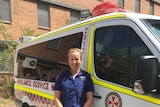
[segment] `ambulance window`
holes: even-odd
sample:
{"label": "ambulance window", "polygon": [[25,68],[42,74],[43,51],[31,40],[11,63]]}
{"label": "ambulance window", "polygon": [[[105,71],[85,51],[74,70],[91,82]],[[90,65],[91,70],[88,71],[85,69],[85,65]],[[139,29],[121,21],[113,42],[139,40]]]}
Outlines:
{"label": "ambulance window", "polygon": [[135,73],[135,68],[137,59],[142,55],[148,55],[152,54],[150,51],[143,42],[134,31],[130,27],[124,26],[112,26],[110,27],[106,27],[98,28],[95,32],[95,69],[97,77],[101,79],[119,84],[126,86],[131,87]]}
{"label": "ambulance window", "polygon": [[[24,78],[30,73],[29,77],[30,76],[33,77],[33,73],[36,73],[36,75],[35,79],[40,80],[50,81],[54,81],[58,73],[66,70],[70,67],[69,66],[67,59],[67,54],[69,49],[72,48],[81,48],[81,45],[83,34],[82,32],[78,32],[70,35],[63,35],[62,37],[47,41],[38,43],[39,44],[29,46],[25,48],[20,49],[18,53],[18,61],[17,59],[18,66],[18,70],[17,77]],[[34,66],[30,65],[31,61],[32,61],[35,60],[36,62]],[[29,59],[25,61],[24,61],[27,57]],[[26,77],[29,79],[33,79],[34,78],[30,78]],[[24,64],[25,62],[25,66]]]}
{"label": "ambulance window", "polygon": [[142,20],[148,27],[155,35],[156,36],[160,39],[160,20],[144,19]]}

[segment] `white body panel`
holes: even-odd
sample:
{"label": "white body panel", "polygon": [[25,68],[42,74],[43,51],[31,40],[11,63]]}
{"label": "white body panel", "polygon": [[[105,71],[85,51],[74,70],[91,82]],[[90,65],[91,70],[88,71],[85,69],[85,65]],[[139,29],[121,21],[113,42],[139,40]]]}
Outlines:
{"label": "white body panel", "polygon": [[[135,94],[132,90],[132,88],[126,87],[122,85],[104,81],[105,80],[98,79],[95,73],[94,56],[94,41],[93,37],[96,29],[100,27],[113,26],[122,26],[120,25],[127,26],[131,28],[132,28],[150,50],[158,59],[160,62],[160,45],[158,40],[142,23],[139,18],[151,18],[160,19],[159,17],[154,17],[143,15],[142,16],[138,14],[139,15],[132,13],[113,13],[113,14],[101,16],[93,18],[74,24],[65,27],[45,34],[35,38],[29,41],[25,41],[25,43],[18,46],[17,48],[16,55],[18,55],[18,52],[22,49],[35,45],[54,39],[65,37],[66,35],[70,35],[75,34],[79,32],[83,32],[84,35],[81,42],[81,48],[83,51],[83,62],[81,68],[91,73],[95,88],[94,99],[92,107],[160,107],[159,103],[160,99],[160,98],[153,97],[152,95],[141,95]],[[32,94],[36,91],[36,95],[40,96],[43,100],[44,97],[46,102],[54,99],[54,82],[44,82],[36,80],[21,78],[16,77],[18,74],[18,61],[15,61],[14,75],[15,79],[15,89],[18,89],[25,92],[28,89],[34,92],[27,92]],[[35,105],[37,102],[24,95],[25,96],[18,96],[21,101],[22,98],[22,102],[26,102],[30,105]],[[50,107],[54,107],[54,104],[50,103]],[[118,18],[117,14],[118,15],[126,16]],[[53,96],[53,98],[48,99],[50,98],[48,97]],[[60,63],[63,61],[59,61]],[[116,18],[112,17],[115,16]]]}

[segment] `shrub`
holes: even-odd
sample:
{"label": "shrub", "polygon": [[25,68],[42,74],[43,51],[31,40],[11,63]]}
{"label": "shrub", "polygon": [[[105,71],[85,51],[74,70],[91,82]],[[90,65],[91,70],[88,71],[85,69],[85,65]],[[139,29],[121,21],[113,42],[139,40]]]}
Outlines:
{"label": "shrub", "polygon": [[15,96],[14,95],[14,79],[13,79],[7,84],[6,89],[11,97]]}

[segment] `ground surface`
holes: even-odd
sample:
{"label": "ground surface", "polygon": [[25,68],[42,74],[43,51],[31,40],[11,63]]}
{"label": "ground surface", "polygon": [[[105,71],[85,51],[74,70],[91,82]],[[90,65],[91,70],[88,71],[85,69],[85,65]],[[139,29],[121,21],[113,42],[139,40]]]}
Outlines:
{"label": "ground surface", "polygon": [[13,79],[13,74],[4,73],[0,73],[0,107],[17,107],[15,105],[13,93],[12,96],[9,90],[8,92],[8,87],[9,85],[11,88],[10,84]]}
{"label": "ground surface", "polygon": [[8,99],[0,98],[0,107],[16,107],[15,103],[13,99]]}

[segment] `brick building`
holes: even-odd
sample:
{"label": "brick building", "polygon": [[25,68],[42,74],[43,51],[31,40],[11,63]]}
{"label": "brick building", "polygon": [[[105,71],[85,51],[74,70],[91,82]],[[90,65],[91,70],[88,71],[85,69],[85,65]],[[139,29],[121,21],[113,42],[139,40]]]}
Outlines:
{"label": "brick building", "polygon": [[[5,26],[10,34],[12,35],[15,40],[19,38],[21,36],[22,32],[22,28],[29,28],[35,31],[35,34],[42,34],[61,27],[68,25],[68,24],[73,22],[79,20],[80,12],[82,10],[88,9],[91,10],[97,5],[104,2],[108,1],[110,0],[59,0],[0,0],[0,16],[1,16]],[[118,4],[118,5],[123,7],[127,10],[140,13],[156,15],[160,16],[160,0],[111,0]],[[1,40],[3,40],[3,36],[0,36]]]}

